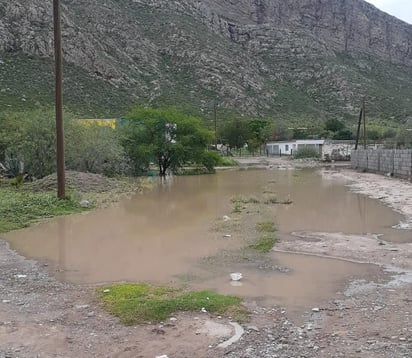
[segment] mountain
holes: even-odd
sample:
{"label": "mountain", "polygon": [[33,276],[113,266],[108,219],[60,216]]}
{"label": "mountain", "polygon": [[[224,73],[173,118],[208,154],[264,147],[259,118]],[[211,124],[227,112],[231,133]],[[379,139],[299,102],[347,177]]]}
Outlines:
{"label": "mountain", "polygon": [[[65,64],[65,105],[82,116],[119,116],[136,103],[159,105],[176,105],[198,113],[210,113],[215,100],[221,110],[233,111],[249,116],[270,116],[295,120],[306,118],[356,118],[363,95],[367,96],[368,114],[373,117],[401,122],[412,116],[412,26],[385,13],[361,0],[89,0],[63,0],[63,41]],[[53,34],[52,1],[36,0],[0,0],[0,105],[11,110],[52,104],[53,100]]]}

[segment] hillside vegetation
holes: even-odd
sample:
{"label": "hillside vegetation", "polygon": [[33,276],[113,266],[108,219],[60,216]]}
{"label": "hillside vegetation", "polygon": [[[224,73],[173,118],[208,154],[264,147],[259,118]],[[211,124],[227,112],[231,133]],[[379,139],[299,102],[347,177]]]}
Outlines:
{"label": "hillside vegetation", "polygon": [[[407,44],[412,34],[412,26],[383,13],[362,0],[331,0],[320,3],[312,0],[297,1],[264,0],[252,2],[244,0],[238,2],[206,0],[200,2],[192,0],[173,2],[164,0],[114,1],[96,1],[65,0],[63,8],[63,40],[65,63],[65,107],[80,117],[118,117],[128,112],[134,103],[158,107],[177,106],[189,112],[211,120],[214,102],[218,104],[220,118],[224,121],[226,116],[242,114],[249,117],[268,117],[292,123],[308,120],[324,120],[333,117],[353,123],[357,117],[363,96],[367,96],[368,117],[403,124],[412,116],[412,52]],[[0,32],[0,106],[15,111],[53,105],[53,81],[52,12],[50,3],[38,0],[0,0],[1,27]]]}

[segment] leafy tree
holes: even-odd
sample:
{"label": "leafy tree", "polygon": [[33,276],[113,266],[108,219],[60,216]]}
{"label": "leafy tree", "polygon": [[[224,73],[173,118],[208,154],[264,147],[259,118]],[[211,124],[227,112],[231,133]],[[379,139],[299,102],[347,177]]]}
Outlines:
{"label": "leafy tree", "polygon": [[249,149],[253,150],[257,149],[261,150],[262,146],[267,142],[270,136],[270,122],[266,120],[260,119],[253,119],[248,123],[249,131],[249,136],[248,143]]}
{"label": "leafy tree", "polygon": [[344,128],[346,129],[342,129],[335,133],[332,138],[335,140],[349,140],[353,139],[353,134],[351,130]]}
{"label": "leafy tree", "polygon": [[22,129],[21,131],[22,124],[21,115],[17,113],[5,112],[0,113],[0,162],[4,162],[7,157],[16,153],[18,146],[22,139]]}
{"label": "leafy tree", "polygon": [[125,124],[121,129],[121,142],[133,164],[135,173],[139,174],[148,170],[151,162],[157,163],[160,176],[166,176],[168,169],[175,171],[188,163],[192,164],[203,165],[210,169],[213,164],[213,159],[210,154],[206,154],[206,148],[212,138],[212,133],[202,126],[201,120],[184,114],[175,109],[149,109],[137,107],[127,115]]}
{"label": "leafy tree", "polygon": [[272,136],[271,134],[272,139],[278,141],[282,141],[291,140],[293,137],[293,131],[287,127],[283,126],[285,125],[278,124],[274,124],[272,130]]}
{"label": "leafy tree", "polygon": [[128,160],[123,148],[120,143],[117,131],[113,130],[112,128],[95,124],[88,125],[76,120],[67,123],[65,134],[66,142],[65,150],[66,154],[66,165],[68,169],[87,172],[103,174],[107,176],[113,176],[119,174],[124,174],[128,169]]}
{"label": "leafy tree", "polygon": [[[15,164],[23,161],[25,171],[34,176],[40,178],[56,171],[55,114],[53,110],[37,110],[32,112],[8,113],[0,114],[0,159]],[[95,126],[90,127],[83,125],[69,113],[65,113],[64,119],[65,131],[65,153],[66,165],[68,169],[111,175],[123,173],[126,166],[126,157],[113,129]]]}
{"label": "leafy tree", "polygon": [[2,160],[7,159],[19,162],[23,162],[25,171],[38,177],[42,177],[53,172],[55,165],[55,144],[54,115],[52,111],[47,111],[37,110],[32,112],[12,113],[4,113],[0,115],[1,128],[0,135],[0,147]]}
{"label": "leafy tree", "polygon": [[233,118],[235,119],[230,119],[225,122],[221,127],[220,133],[223,142],[233,148],[242,148],[250,137],[250,129],[246,121],[242,120],[238,118]]}
{"label": "leafy tree", "polygon": [[344,129],[345,128],[345,124],[339,120],[334,118],[330,119],[328,119],[325,123],[325,130],[328,131],[335,133]]}

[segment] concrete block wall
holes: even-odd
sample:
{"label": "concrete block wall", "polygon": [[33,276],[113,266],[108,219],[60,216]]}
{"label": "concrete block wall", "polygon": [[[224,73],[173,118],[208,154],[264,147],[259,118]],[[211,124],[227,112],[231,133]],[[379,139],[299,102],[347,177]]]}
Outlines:
{"label": "concrete block wall", "polygon": [[402,177],[411,177],[412,163],[412,158],[411,151],[409,150],[397,150],[394,154],[394,175]]}
{"label": "concrete block wall", "polygon": [[412,178],[412,150],[386,150],[382,149],[376,150],[368,150],[358,149],[357,151],[353,150],[351,154],[351,164],[352,168],[365,170],[380,173],[390,173],[395,176],[405,178]]}

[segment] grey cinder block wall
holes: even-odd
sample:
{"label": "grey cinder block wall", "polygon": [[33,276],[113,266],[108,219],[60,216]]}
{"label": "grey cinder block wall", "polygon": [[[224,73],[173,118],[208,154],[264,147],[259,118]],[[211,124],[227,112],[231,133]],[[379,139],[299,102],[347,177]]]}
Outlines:
{"label": "grey cinder block wall", "polygon": [[351,151],[351,165],[353,169],[364,170],[372,172],[388,174],[398,177],[411,179],[412,175],[412,150],[385,150],[387,149],[369,150],[359,149]]}

